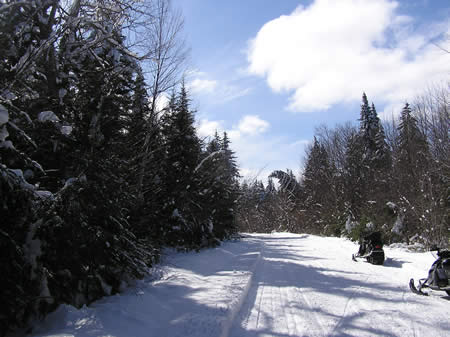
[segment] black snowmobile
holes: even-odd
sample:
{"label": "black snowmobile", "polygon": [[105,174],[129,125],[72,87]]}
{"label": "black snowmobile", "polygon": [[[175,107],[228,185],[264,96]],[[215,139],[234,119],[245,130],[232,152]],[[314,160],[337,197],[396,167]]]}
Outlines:
{"label": "black snowmobile", "polygon": [[437,290],[444,291],[450,296],[450,250],[441,250],[435,247],[430,250],[437,250],[437,258],[430,268],[427,278],[419,279],[417,288],[414,282],[414,279],[410,279],[409,285],[412,292],[421,295],[430,295],[427,293],[422,291],[423,288],[429,288],[433,290]]}
{"label": "black snowmobile", "polygon": [[381,237],[381,232],[374,232],[364,237],[360,245],[358,253],[352,255],[352,259],[356,262],[358,258],[367,260],[367,262],[377,265],[383,265],[385,258],[383,247],[383,243]]}

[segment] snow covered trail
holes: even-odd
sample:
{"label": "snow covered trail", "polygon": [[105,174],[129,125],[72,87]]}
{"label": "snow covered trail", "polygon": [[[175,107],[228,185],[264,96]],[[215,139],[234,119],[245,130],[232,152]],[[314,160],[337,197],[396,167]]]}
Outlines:
{"label": "snow covered trail", "polygon": [[350,255],[357,250],[356,244],[344,239],[282,233],[270,234],[252,234],[239,241],[225,243],[220,247],[195,253],[171,253],[159,268],[163,276],[155,281],[143,281],[119,295],[106,298],[80,310],[67,306],[62,306],[35,329],[33,337],[105,336],[158,337],[194,336],[205,337],[327,336],[430,336],[437,337],[450,336],[450,298],[443,292],[435,292],[429,297],[417,296],[408,290],[409,277],[424,277],[434,259],[431,253],[412,253],[399,248],[385,248],[387,259],[383,267],[361,262],[353,262]]}
{"label": "snow covered trail", "polygon": [[275,235],[259,236],[264,243],[262,254],[262,262],[255,271],[255,275],[246,300],[240,313],[231,330],[230,337],[247,336],[275,336],[279,337],[290,336],[450,336],[450,299],[443,293],[427,298],[412,294],[408,288],[409,277],[424,276],[434,259],[430,253],[410,253],[394,249],[386,249],[387,260],[384,266],[377,266],[362,262],[353,262],[349,256],[358,248],[349,241],[337,238],[325,238],[307,235],[279,234]]}

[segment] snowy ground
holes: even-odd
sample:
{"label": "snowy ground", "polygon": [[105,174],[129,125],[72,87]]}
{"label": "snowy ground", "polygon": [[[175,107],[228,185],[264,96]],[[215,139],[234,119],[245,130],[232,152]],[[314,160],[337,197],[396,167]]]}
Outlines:
{"label": "snowy ground", "polygon": [[155,281],[143,281],[119,295],[106,298],[80,310],[67,306],[62,306],[35,329],[33,336],[47,337],[96,336],[162,337],[193,336],[197,337],[334,336],[434,336],[450,337],[450,298],[443,292],[435,292],[429,297],[417,296],[408,290],[409,277],[424,277],[435,258],[429,253],[413,253],[400,248],[385,248],[387,259],[384,266],[377,266],[362,262],[353,262],[350,255],[358,249],[354,243],[343,239],[281,233],[263,235],[253,234],[240,241],[228,242],[217,248],[200,252],[169,254],[159,268],[162,277]]}

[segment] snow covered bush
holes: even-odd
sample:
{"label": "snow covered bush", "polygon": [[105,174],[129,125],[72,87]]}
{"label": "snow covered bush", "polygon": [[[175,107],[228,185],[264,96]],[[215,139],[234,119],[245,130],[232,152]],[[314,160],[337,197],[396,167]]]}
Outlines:
{"label": "snow covered bush", "polygon": [[25,185],[21,176],[0,163],[0,217],[1,221],[0,234],[0,273],[4,276],[0,278],[0,289],[2,289],[2,304],[0,308],[0,336],[9,330],[22,325],[35,313],[35,309],[39,302],[39,278],[34,275],[35,271],[31,262],[27,257],[26,250],[27,237],[32,223],[36,220],[35,205],[35,196],[32,189]]}
{"label": "snow covered bush", "polygon": [[128,279],[141,278],[148,272],[148,268],[153,262],[154,251],[133,233],[133,229],[127,220],[126,195],[118,182],[106,184],[100,177],[103,173],[94,170],[91,174],[72,181],[68,184],[57,194],[55,202],[45,213],[44,220],[38,231],[37,235],[42,242],[43,253],[41,258],[43,265],[49,272],[48,285],[51,293],[58,303],[69,303],[80,307],[106,295],[110,295],[119,291],[123,281]]}

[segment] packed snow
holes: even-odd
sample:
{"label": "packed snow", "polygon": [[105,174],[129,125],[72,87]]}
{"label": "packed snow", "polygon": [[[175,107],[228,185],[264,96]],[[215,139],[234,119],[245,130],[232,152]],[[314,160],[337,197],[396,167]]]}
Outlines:
{"label": "packed snow", "polygon": [[351,256],[357,249],[357,244],[345,239],[283,233],[267,234],[247,234],[240,240],[226,242],[219,247],[198,252],[180,253],[168,252],[153,272],[154,278],[140,281],[119,295],[107,297],[79,310],[67,305],[62,305],[35,328],[32,337],[142,336],[169,337],[194,336],[198,337],[335,336],[419,336],[448,337],[450,329],[450,297],[444,292],[433,292],[429,297],[414,295],[408,288],[409,278],[425,277],[434,259],[432,252],[412,252],[400,247],[385,247],[386,262],[381,266],[352,261]]}

